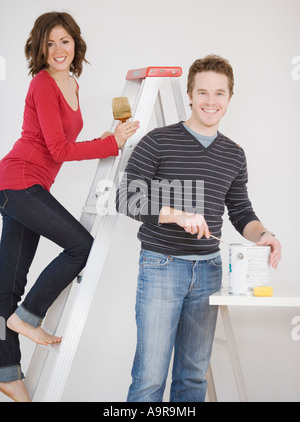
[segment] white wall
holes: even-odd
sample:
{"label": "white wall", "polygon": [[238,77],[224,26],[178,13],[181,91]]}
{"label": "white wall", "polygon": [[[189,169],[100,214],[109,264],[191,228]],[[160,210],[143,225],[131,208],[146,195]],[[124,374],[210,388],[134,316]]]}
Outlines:
{"label": "white wall", "polygon": [[[170,65],[184,68],[181,83],[187,111],[186,80],[188,68],[195,59],[210,53],[220,54],[229,59],[235,71],[235,95],[219,130],[241,145],[247,153],[249,174],[249,190],[254,208],[265,225],[276,233],[283,245],[283,256],[279,269],[272,271],[272,280],[276,294],[299,295],[300,270],[298,246],[299,238],[299,157],[300,70],[297,65],[300,54],[299,37],[300,4],[298,0],[185,0],[154,0],[145,3],[139,0],[88,0],[10,1],[0,0],[0,140],[0,156],[5,156],[20,135],[24,103],[29,81],[23,49],[35,19],[42,13],[54,10],[69,10],[81,26],[83,36],[88,44],[88,59],[92,64],[86,67],[79,81],[82,112],[85,124],[79,140],[91,139],[110,129],[112,120],[111,99],[121,94],[127,70],[141,67]],[[130,373],[135,344],[134,302],[139,244],[136,238],[138,223],[121,216],[112,241],[108,257],[63,397],[64,401],[125,401],[130,379]],[[300,341],[292,338],[292,318],[300,314],[300,309],[286,308],[231,308],[231,316],[250,401],[300,401],[300,371],[299,361]],[[78,218],[93,178],[96,161],[77,163],[65,163],[51,192]],[[213,351],[212,364],[218,396],[220,401],[234,401],[238,399],[226,348],[216,343]],[[60,249],[44,239],[40,244],[29,278],[29,288],[41,270]],[[225,215],[223,237],[231,242],[243,240],[232,228]],[[24,371],[34,346],[27,340],[22,338]],[[227,250],[223,248],[224,268],[224,286],[227,282]],[[218,321],[217,336],[224,338],[222,322]],[[0,401],[7,400],[1,395]]]}

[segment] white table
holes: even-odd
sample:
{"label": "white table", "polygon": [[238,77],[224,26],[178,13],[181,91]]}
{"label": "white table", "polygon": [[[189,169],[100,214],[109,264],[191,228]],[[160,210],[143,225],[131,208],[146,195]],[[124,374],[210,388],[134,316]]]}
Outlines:
{"label": "white table", "polygon": [[[276,294],[276,289],[274,289],[274,295],[270,297],[238,296],[229,294],[228,289],[223,289],[210,296],[209,301],[210,305],[219,305],[225,333],[226,341],[229,351],[231,361],[240,401],[247,401],[247,394],[244,382],[234,335],[230,318],[228,306],[262,306],[269,307],[267,306],[284,307],[300,307],[300,296],[287,296],[287,297]],[[209,376],[210,378],[210,396],[216,401],[216,396],[212,378],[211,368]]]}

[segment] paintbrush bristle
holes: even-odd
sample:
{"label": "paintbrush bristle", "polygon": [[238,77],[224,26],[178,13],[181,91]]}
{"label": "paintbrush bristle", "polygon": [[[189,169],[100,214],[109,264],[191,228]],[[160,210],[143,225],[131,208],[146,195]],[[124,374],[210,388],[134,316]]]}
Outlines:
{"label": "paintbrush bristle", "polygon": [[117,98],[113,98],[112,102],[113,114],[115,120],[120,120],[123,122],[132,117],[131,107],[130,105],[127,97],[115,97]]}

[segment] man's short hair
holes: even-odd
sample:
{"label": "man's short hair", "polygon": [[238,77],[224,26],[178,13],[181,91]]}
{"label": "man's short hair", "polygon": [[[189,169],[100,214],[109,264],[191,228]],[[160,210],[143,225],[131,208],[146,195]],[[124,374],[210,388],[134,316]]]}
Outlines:
{"label": "man's short hair", "polygon": [[233,70],[228,60],[220,56],[216,55],[208,55],[201,59],[196,60],[191,66],[189,70],[188,78],[187,89],[188,94],[192,94],[195,82],[195,77],[197,73],[212,71],[218,73],[226,75],[228,79],[229,97],[231,98],[233,94],[234,83],[234,79]]}

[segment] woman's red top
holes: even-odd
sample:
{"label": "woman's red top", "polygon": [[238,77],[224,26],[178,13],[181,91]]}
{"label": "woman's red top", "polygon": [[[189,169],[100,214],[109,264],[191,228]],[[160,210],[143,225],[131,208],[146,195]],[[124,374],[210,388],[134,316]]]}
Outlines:
{"label": "woman's red top", "polygon": [[35,184],[39,184],[49,191],[63,162],[70,161],[105,158],[109,156],[117,156],[119,151],[114,135],[103,139],[97,138],[92,141],[80,142],[75,142],[78,135],[83,127],[83,123],[79,103],[76,112],[71,108],[65,99],[56,82],[46,70],[42,70],[31,81],[25,103],[23,123],[21,138],[15,143],[12,149],[0,162],[0,190],[9,189],[25,189]]}

